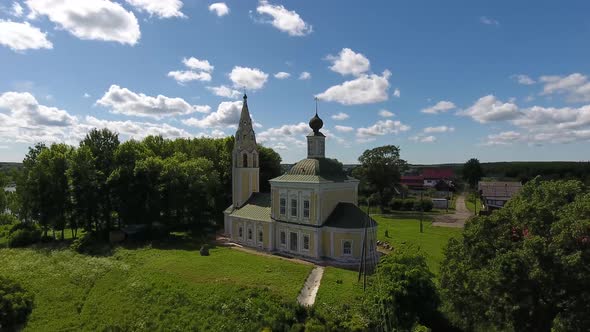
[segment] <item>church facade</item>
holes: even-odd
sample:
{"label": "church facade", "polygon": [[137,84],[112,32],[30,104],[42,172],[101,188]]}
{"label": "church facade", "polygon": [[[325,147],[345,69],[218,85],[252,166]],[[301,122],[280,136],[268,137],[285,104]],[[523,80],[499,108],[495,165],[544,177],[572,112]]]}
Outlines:
{"label": "church facade", "polygon": [[307,137],[307,157],[296,164],[286,173],[269,181],[271,188],[270,193],[259,193],[259,164],[256,140],[246,98],[245,94],[232,157],[232,205],[224,211],[224,231],[231,240],[242,245],[270,252],[275,252],[316,262],[342,264],[358,264],[364,252],[367,260],[377,258],[376,245],[376,222],[366,214],[357,206],[359,181],[346,175],[339,162],[325,157],[325,135],[320,131],[324,124],[317,114],[310,120],[310,133]]}

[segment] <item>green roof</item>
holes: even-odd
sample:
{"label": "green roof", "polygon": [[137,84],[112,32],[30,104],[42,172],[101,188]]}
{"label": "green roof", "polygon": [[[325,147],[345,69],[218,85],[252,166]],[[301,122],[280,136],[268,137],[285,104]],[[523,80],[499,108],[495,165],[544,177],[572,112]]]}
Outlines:
{"label": "green roof", "polygon": [[234,210],[230,215],[230,216],[234,217],[260,221],[264,221],[271,222],[271,216],[270,193],[253,193],[246,203],[241,207]]}
{"label": "green roof", "polygon": [[351,229],[362,229],[365,225],[365,221],[368,221],[367,225],[368,227],[377,226],[376,221],[371,218],[357,206],[351,203],[339,202],[327,219],[323,226],[328,227]]}
{"label": "green roof", "polygon": [[347,176],[342,167],[342,164],[335,159],[321,158],[308,158],[300,161],[296,164],[285,174],[276,178],[272,179],[272,181],[304,182],[318,183],[321,182],[340,182],[348,180],[355,180],[352,178]]}

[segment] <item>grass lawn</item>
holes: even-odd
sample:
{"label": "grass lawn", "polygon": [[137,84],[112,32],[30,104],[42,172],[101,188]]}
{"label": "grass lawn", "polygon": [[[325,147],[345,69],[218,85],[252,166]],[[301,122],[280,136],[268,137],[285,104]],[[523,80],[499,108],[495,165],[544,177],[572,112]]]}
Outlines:
{"label": "grass lawn", "polygon": [[219,247],[210,249],[211,256],[201,257],[198,251],[146,248],[132,250],[121,248],[117,249],[112,256],[96,257],[81,255],[67,249],[56,250],[36,249],[0,249],[0,274],[15,278],[35,295],[35,307],[24,330],[37,331],[77,330],[92,331],[117,330],[196,330],[239,331],[258,330],[285,316],[294,315],[293,306],[298,293],[312,267],[308,265],[298,264],[274,257],[260,256],[233,249]]}
{"label": "grass lawn", "polygon": [[[469,211],[474,212],[475,210],[475,205],[473,200],[471,201],[470,201],[466,199],[465,202],[465,204],[466,206]],[[480,198],[477,198],[476,200],[477,208],[478,213],[482,208],[482,203]]]}

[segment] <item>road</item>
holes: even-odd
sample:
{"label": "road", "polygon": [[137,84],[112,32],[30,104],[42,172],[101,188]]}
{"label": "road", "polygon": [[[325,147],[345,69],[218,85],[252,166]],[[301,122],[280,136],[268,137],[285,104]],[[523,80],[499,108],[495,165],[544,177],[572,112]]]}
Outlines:
{"label": "road", "polygon": [[466,220],[473,216],[473,213],[469,211],[466,207],[465,202],[465,197],[462,195],[457,197],[455,208],[455,212],[452,214],[447,214],[435,216],[434,219],[433,226],[452,227],[463,228]]}

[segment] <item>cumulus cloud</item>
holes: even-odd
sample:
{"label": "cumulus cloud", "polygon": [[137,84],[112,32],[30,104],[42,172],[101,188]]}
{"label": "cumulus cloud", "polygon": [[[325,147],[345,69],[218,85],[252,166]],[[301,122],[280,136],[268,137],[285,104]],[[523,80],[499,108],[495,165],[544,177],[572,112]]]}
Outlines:
{"label": "cumulus cloud", "polygon": [[493,95],[489,95],[482,97],[473,105],[467,109],[456,113],[459,115],[468,116],[480,123],[485,123],[499,121],[511,120],[520,116],[521,114],[517,105],[510,102],[505,103],[499,100]]}
{"label": "cumulus cloud", "polygon": [[216,86],[208,86],[207,89],[211,91],[214,94],[218,96],[228,98],[235,99],[240,97],[241,96],[241,92],[237,90],[231,88],[224,85],[223,85],[215,87]]}
{"label": "cumulus cloud", "polygon": [[410,130],[410,126],[404,124],[399,121],[387,120],[379,120],[373,125],[369,127],[364,128],[362,127],[357,129],[356,137],[361,139],[370,137],[381,136],[389,134],[396,134]]}
{"label": "cumulus cloud", "polygon": [[210,12],[214,12],[218,17],[221,17],[226,15],[229,14],[229,7],[223,2],[217,2],[219,3],[214,3],[209,6],[209,10]]}
{"label": "cumulus cloud", "polygon": [[539,80],[540,82],[544,83],[542,94],[540,95],[561,94],[566,95],[567,100],[573,102],[586,102],[590,101],[590,83],[588,80],[587,76],[579,73],[574,73],[567,76],[541,76]]}
{"label": "cumulus cloud", "polygon": [[302,147],[306,146],[304,136],[311,131],[307,123],[301,122],[297,124],[288,124],[275,128],[270,128],[256,135],[258,142],[276,146],[292,146],[294,145]]}
{"label": "cumulus cloud", "polygon": [[485,16],[481,16],[480,18],[480,22],[483,24],[488,25],[493,25],[498,26],[500,25],[499,21],[496,20]]}
{"label": "cumulus cloud", "polygon": [[336,131],[346,133],[354,131],[354,128],[349,126],[345,126],[335,125],[334,128]]}
{"label": "cumulus cloud", "polygon": [[196,112],[205,113],[210,112],[210,107],[206,105],[191,105],[181,98],[172,98],[161,95],[154,97],[146,95],[142,93],[136,93],[126,88],[122,88],[117,85],[111,85],[108,91],[96,103],[99,105],[110,108],[112,113],[122,114],[131,116],[150,117],[157,119],[170,116],[185,115],[191,114]]}
{"label": "cumulus cloud", "polygon": [[46,16],[60,28],[69,32],[80,39],[89,40],[98,40],[118,42],[124,44],[135,45],[139,40],[141,35],[139,25],[137,19],[133,13],[124,9],[120,4],[106,0],[27,0],[26,3],[31,11],[29,17],[33,18],[41,15]]}
{"label": "cumulus cloud", "polygon": [[309,72],[305,71],[303,73],[302,71],[300,75],[299,76],[299,80],[307,80],[311,79],[311,74]]}
{"label": "cumulus cloud", "polygon": [[212,78],[211,73],[215,67],[210,64],[208,60],[200,60],[194,57],[189,58],[184,58],[182,61],[183,63],[189,70],[170,71],[167,76],[175,79],[178,83],[182,85],[188,82],[195,81],[211,81]]}
{"label": "cumulus cloud", "polygon": [[426,133],[441,133],[454,132],[455,130],[455,128],[444,125],[440,126],[432,127],[427,127],[423,129],[423,132]]}
{"label": "cumulus cloud", "polygon": [[393,96],[397,98],[400,98],[401,96],[401,92],[397,87],[394,91]]}
{"label": "cumulus cloud", "polygon": [[257,68],[251,68],[247,67],[235,66],[229,75],[230,80],[233,82],[235,88],[245,88],[249,90],[257,90],[262,88],[266,82],[268,78],[268,74],[264,73],[264,72]]}
{"label": "cumulus cloud", "polygon": [[238,124],[242,106],[242,101],[232,101],[234,102],[225,101],[220,103],[216,111],[201,119],[193,118],[182,120],[185,125],[201,128],[221,128],[234,127]]}
{"label": "cumulus cloud", "polygon": [[157,16],[161,18],[184,17],[186,16],[180,11],[183,5],[182,0],[126,0],[126,2],[134,7],[140,11],[144,11],[152,15]]}
{"label": "cumulus cloud", "polygon": [[517,81],[519,84],[524,85],[531,85],[536,83],[536,81],[527,75],[522,74],[518,74],[516,75],[512,75],[511,78]]}
{"label": "cumulus cloud", "polygon": [[67,126],[73,123],[77,119],[70,115],[67,111],[58,109],[58,108],[41,105],[33,95],[27,92],[7,92],[0,95],[0,109],[4,109],[9,111],[11,117],[25,125],[42,126]]}
{"label": "cumulus cloud", "polygon": [[331,116],[332,119],[337,120],[344,120],[349,118],[349,115],[345,113],[341,112],[337,114]]}
{"label": "cumulus cloud", "polygon": [[290,73],[284,72],[279,72],[275,74],[274,73],[274,77],[278,79],[285,79],[290,77]]}
{"label": "cumulus cloud", "polygon": [[337,56],[332,55],[328,55],[326,59],[332,62],[331,70],[338,73],[342,75],[351,75],[358,76],[366,72],[370,69],[370,62],[363,54],[355,52],[349,48],[343,48]]}
{"label": "cumulus cloud", "polygon": [[492,134],[487,136],[487,142],[483,145],[508,145],[513,143],[518,142],[523,140],[523,136],[521,133],[514,131],[504,131],[506,132],[501,132],[497,134]]}
{"label": "cumulus cloud", "polygon": [[385,70],[382,74],[382,76],[375,74],[370,75],[366,74],[361,75],[353,80],[346,81],[339,85],[332,86],[322,93],[316,95],[320,100],[333,101],[346,105],[353,105],[375,103],[388,100],[389,79],[391,75],[391,71]]}
{"label": "cumulus cloud", "polygon": [[427,143],[432,143],[436,141],[437,140],[435,136],[429,135],[428,136],[422,135],[415,135],[417,136],[413,136],[409,137],[409,139],[416,142]]}
{"label": "cumulus cloud", "polygon": [[387,110],[383,109],[378,112],[379,116],[386,118],[389,117],[393,117],[395,114]]}
{"label": "cumulus cloud", "polygon": [[161,124],[156,124],[147,122],[123,121],[115,121],[101,120],[91,116],[85,118],[86,122],[83,127],[90,128],[107,128],[129,138],[137,139],[141,139],[151,135],[160,135],[167,138],[193,137],[190,133],[183,129],[175,127],[165,123]]}
{"label": "cumulus cloud", "polygon": [[430,107],[425,108],[421,110],[422,113],[431,114],[437,114],[446,112],[455,108],[456,108],[455,104],[453,102],[447,101],[440,101],[434,105]]}
{"label": "cumulus cloud", "polygon": [[47,34],[43,32],[38,28],[30,25],[28,22],[20,23],[9,21],[0,20],[0,45],[4,45],[14,51],[24,51],[30,49],[52,49],[53,45],[47,38]]}
{"label": "cumulus cloud", "polygon": [[24,13],[24,10],[20,3],[16,2],[13,2],[13,4],[11,8],[10,14],[15,17],[22,17]]}
{"label": "cumulus cloud", "polygon": [[312,26],[304,21],[297,12],[288,10],[283,5],[274,5],[265,0],[261,0],[257,8],[257,12],[262,15],[268,15],[273,19],[265,22],[273,25],[273,26],[281,31],[285,32],[292,36],[304,36],[312,32]]}

